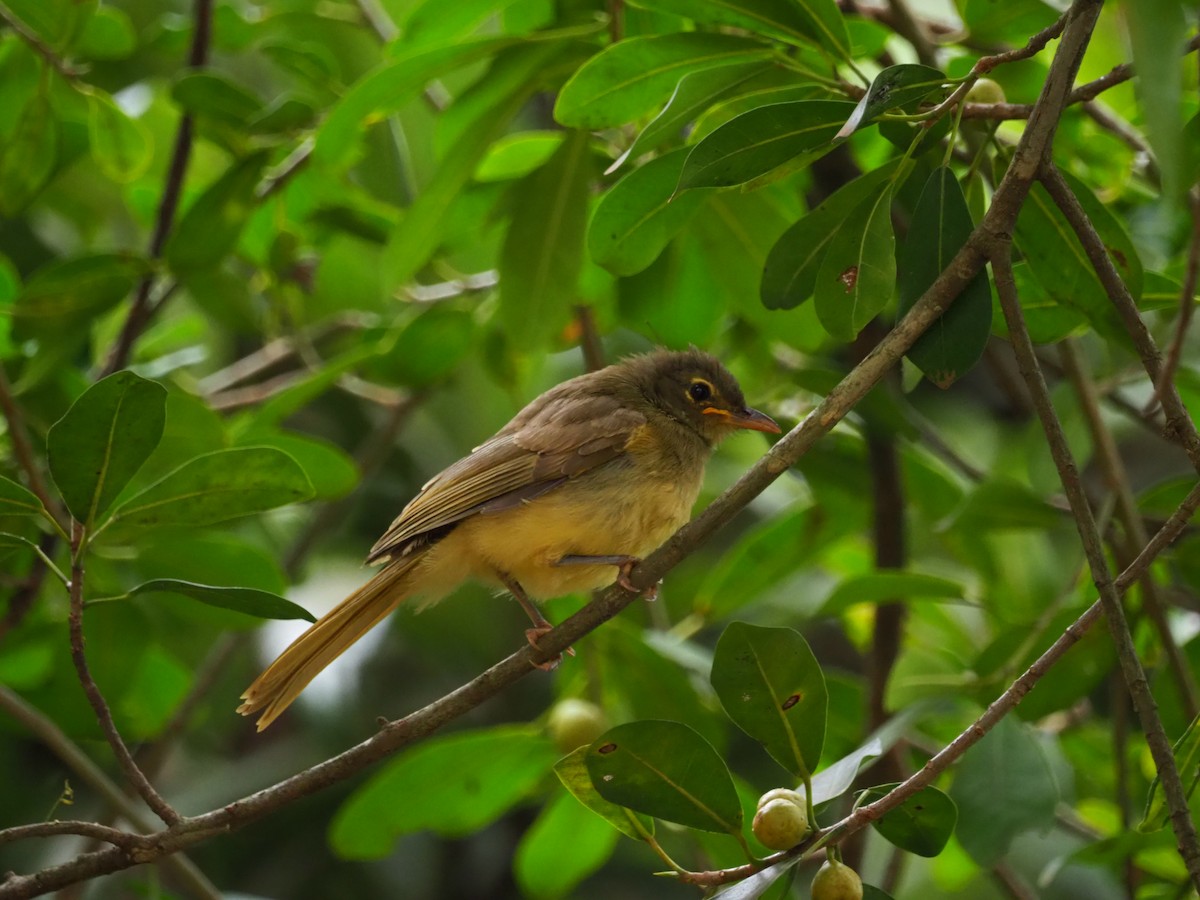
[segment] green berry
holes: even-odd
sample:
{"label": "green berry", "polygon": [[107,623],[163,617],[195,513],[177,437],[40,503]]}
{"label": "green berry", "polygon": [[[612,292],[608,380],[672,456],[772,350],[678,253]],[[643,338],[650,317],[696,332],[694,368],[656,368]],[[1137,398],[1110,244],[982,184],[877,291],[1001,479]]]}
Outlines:
{"label": "green berry", "polygon": [[798,844],[809,830],[807,817],[803,806],[786,797],[776,797],[760,803],[752,824],[753,834],[764,846],[772,850],[786,850]]}
{"label": "green berry", "polygon": [[863,886],[859,876],[851,867],[830,858],[819,869],[812,883],[811,894],[812,900],[863,900]]}
{"label": "green berry", "polygon": [[548,728],[550,735],[556,746],[562,753],[569,753],[582,745],[589,744],[608,729],[607,719],[603,711],[595,704],[582,699],[570,698],[558,702],[551,710],[548,721]]}
{"label": "green berry", "polygon": [[1002,85],[989,78],[978,78],[969,90],[966,96],[966,102],[971,103],[989,104],[1006,103],[1006,97]]}

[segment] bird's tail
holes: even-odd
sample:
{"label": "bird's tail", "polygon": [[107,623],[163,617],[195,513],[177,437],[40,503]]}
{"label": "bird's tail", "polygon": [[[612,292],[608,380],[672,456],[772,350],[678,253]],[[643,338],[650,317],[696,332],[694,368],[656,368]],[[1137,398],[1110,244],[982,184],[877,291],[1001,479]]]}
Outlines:
{"label": "bird's tail", "polygon": [[323,616],[281,653],[242,695],[243,702],[236,711],[244,716],[263,710],[256,728],[261,732],[292,703],[313,678],[409,596],[412,571],[420,560],[420,554],[393,562]]}

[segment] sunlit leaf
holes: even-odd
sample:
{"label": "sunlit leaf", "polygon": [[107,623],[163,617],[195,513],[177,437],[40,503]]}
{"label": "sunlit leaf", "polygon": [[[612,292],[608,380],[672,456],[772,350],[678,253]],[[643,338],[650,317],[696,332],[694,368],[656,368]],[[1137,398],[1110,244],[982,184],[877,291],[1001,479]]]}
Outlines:
{"label": "sunlit leaf", "polygon": [[636,5],[689,18],[699,23],[719,26],[728,25],[791,42],[813,42],[825,47],[841,58],[847,58],[849,51],[849,43],[841,13],[832,0],[721,0],[636,0]]}
{"label": "sunlit leaf", "polygon": [[[896,847],[919,856],[934,857],[940,853],[953,833],[957,819],[957,809],[951,798],[935,787],[927,786],[872,823],[876,831]],[[882,798],[898,785],[889,784],[871,788],[861,794],[857,801],[859,805],[871,803]]]}
{"label": "sunlit leaf", "polygon": [[92,154],[102,172],[116,181],[127,182],[136,179],[146,171],[153,158],[153,147],[150,132],[140,121],[132,118],[119,108],[108,95],[98,91],[92,91],[87,94],[88,110],[88,135]]}
{"label": "sunlit leaf", "polygon": [[941,90],[946,80],[946,75],[939,70],[927,66],[915,64],[901,64],[888,67],[875,76],[867,92],[862,98],[836,137],[846,138],[856,130],[872,122],[888,110],[907,106]]}
{"label": "sunlit leaf", "polygon": [[606,799],[597,792],[587,769],[586,758],[589,748],[582,746],[555,763],[554,770],[560,781],[577,801],[592,812],[605,820],[616,830],[635,840],[644,840],[644,834],[654,834],[654,821],[648,817],[632,811]]}

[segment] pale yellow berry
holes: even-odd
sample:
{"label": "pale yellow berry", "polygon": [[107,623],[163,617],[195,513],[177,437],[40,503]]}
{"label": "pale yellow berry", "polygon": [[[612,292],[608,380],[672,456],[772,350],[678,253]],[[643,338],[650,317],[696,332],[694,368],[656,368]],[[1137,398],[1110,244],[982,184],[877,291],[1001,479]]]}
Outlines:
{"label": "pale yellow berry", "polygon": [[557,703],[551,711],[548,721],[548,731],[557,748],[564,753],[569,753],[582,745],[589,744],[608,729],[607,718],[604,713],[597,705],[586,700],[575,698],[568,698]]}
{"label": "pale yellow berry", "polygon": [[803,806],[786,797],[777,797],[760,804],[752,823],[753,834],[764,846],[772,850],[785,850],[797,845],[808,831],[807,817]]}
{"label": "pale yellow berry", "polygon": [[971,103],[989,104],[1006,103],[1006,97],[1002,85],[989,78],[978,78],[969,90],[966,96],[966,102]]}
{"label": "pale yellow berry", "polygon": [[859,876],[851,867],[830,858],[819,869],[812,883],[811,896],[813,900],[863,900],[863,886]]}

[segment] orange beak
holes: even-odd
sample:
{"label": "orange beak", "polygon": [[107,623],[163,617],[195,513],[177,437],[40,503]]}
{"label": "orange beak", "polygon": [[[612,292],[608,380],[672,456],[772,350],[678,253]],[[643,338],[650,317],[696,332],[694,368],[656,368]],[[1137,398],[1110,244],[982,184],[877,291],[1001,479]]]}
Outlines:
{"label": "orange beak", "polygon": [[728,410],[715,407],[709,407],[702,409],[702,413],[725,416],[734,427],[744,429],[776,434],[782,431],[775,421],[765,414],[757,410],[747,407],[735,413]]}

